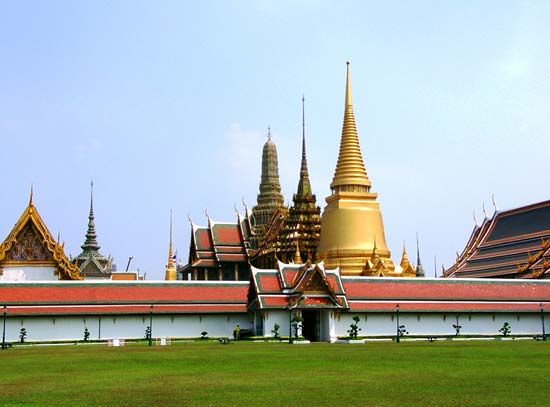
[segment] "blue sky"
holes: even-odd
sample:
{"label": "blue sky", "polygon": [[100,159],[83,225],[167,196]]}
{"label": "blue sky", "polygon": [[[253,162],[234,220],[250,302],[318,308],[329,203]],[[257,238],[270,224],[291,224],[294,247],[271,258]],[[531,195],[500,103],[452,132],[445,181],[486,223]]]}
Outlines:
{"label": "blue sky", "polygon": [[278,148],[282,188],[287,201],[295,191],[299,174],[301,95],[305,93],[308,154],[312,186],[323,208],[336,162],[343,113],[345,61],[351,60],[354,107],[365,163],[382,207],[388,244],[398,262],[403,240],[413,253],[416,231],[420,236],[423,261],[432,275],[434,254],[448,267],[472,231],[474,209],[481,220],[483,201],[490,216],[492,193],[500,210],[548,199],[550,136],[549,96],[550,92],[550,2],[500,1],[335,2],[313,1],[170,2],[108,1],[11,1],[0,4],[0,169],[3,175],[0,204],[0,236],[5,237],[25,207],[32,182],[35,192],[35,203],[54,236],[60,230],[68,254],[78,255],[86,231],[90,179],[94,179],[96,226],[103,254],[112,254],[120,269],[132,255],[135,267],[153,278],[162,278],[167,253],[169,210],[174,209],[174,238],[180,260],[187,261],[189,238],[188,213],[197,224],[205,224],[205,208],[214,220],[234,220],[234,203],[255,203],[260,173],[261,150],[269,124]]}

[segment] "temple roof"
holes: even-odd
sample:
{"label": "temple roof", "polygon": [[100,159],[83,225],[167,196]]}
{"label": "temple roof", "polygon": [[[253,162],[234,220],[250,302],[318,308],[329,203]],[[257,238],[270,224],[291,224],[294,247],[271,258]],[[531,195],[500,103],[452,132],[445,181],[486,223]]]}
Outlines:
{"label": "temple roof", "polygon": [[88,219],[88,226],[84,243],[81,247],[83,251],[72,260],[80,268],[82,276],[87,277],[104,277],[108,278],[111,272],[112,264],[112,258],[103,256],[99,251],[100,247],[97,241],[97,235],[95,227],[95,219],[93,201],[93,182],[91,182],[90,199],[90,209]]}
{"label": "temple roof", "polygon": [[444,277],[489,277],[512,278],[550,278],[550,201],[545,201],[510,210],[495,213],[491,218],[485,218],[480,226],[475,226],[464,249],[457,259],[454,265],[445,271]]}
{"label": "temple roof", "polygon": [[338,270],[325,270],[323,264],[286,264],[279,261],[277,269],[263,270],[252,267],[251,295],[249,295],[249,307],[253,308],[257,307],[262,309],[271,308],[321,308],[344,309],[348,308],[346,297],[340,278]]}
{"label": "temple roof", "polygon": [[193,267],[214,267],[219,265],[219,263],[238,263],[247,262],[250,249],[248,240],[250,235],[249,224],[238,214],[238,218],[236,223],[218,222],[208,219],[208,226],[198,226],[191,223],[191,244],[189,256],[189,264]]}
{"label": "temple roof", "polygon": [[[0,265],[8,263],[22,263],[39,265],[52,263],[56,267],[60,274],[60,279],[64,279],[77,280],[81,278],[79,269],[75,264],[71,263],[65,254],[63,246],[58,242],[56,242],[42,219],[33,203],[33,195],[31,190],[31,194],[28,205],[21,215],[9,234],[0,246]],[[39,239],[33,240],[36,244],[33,248],[24,248],[16,254],[15,251],[19,248],[18,244],[24,244],[26,238],[33,238],[34,235]],[[35,256],[29,249],[37,250],[40,252]]]}

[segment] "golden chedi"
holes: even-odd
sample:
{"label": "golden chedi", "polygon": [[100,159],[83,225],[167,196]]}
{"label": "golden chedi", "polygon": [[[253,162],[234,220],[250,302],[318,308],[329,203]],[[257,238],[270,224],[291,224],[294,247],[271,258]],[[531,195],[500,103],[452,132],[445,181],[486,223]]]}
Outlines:
{"label": "golden chedi", "polygon": [[[347,67],[345,109],[339,154],[336,169],[331,185],[332,194],[326,198],[327,205],[324,210],[321,222],[321,235],[318,250],[318,259],[324,259],[325,265],[328,269],[339,267],[342,275],[350,275],[355,276],[364,274],[366,262],[375,260],[377,266],[381,260],[385,270],[384,275],[392,273],[395,268],[390,256],[391,254],[386,244],[382,217],[376,193],[371,192],[371,182],[366,172],[360,148],[353,110],[349,66],[349,61]],[[377,259],[370,259],[374,255]]]}

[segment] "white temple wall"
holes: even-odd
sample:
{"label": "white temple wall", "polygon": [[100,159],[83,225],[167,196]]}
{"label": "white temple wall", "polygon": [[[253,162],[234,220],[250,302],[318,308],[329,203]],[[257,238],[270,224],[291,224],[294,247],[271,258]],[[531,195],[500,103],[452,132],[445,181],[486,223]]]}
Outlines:
{"label": "white temple wall", "polygon": [[[399,317],[399,325],[404,325],[409,335],[419,335],[423,336],[436,335],[455,335],[455,330],[452,325],[456,324],[458,315],[458,324],[462,327],[459,335],[500,335],[499,331],[506,321],[511,325],[511,334],[538,335],[542,334],[542,321],[539,313],[496,313],[492,314],[482,313],[461,314],[443,313],[408,313],[400,312]],[[334,321],[335,333],[337,337],[347,336],[355,314],[361,318],[358,325],[361,329],[358,336],[395,336],[397,331],[397,320],[396,313],[341,313],[335,315]],[[550,335],[550,313],[545,318],[545,332]]]}
{"label": "white temple wall", "polygon": [[[85,326],[90,331],[90,340],[121,338],[144,338],[146,328],[149,324],[149,314],[137,315],[81,316],[62,316],[8,317],[6,321],[6,340],[10,342],[18,341],[20,329],[24,327],[27,331],[27,341],[72,340],[83,340]],[[247,314],[224,314],[180,315],[153,315],[153,337],[188,338],[199,338],[202,331],[208,332],[208,337],[232,337],[234,329],[238,323],[242,329],[254,329]],[[511,325],[511,335],[542,335],[542,323],[540,313],[473,313],[459,315],[460,335],[500,335],[499,330],[506,321]],[[329,311],[321,311],[321,339],[327,341],[346,336],[355,315],[360,316],[359,336],[376,336],[395,337],[397,322],[395,313],[336,313]],[[445,313],[402,313],[398,316],[400,325],[404,325],[409,335],[427,336],[432,335],[454,335],[455,331],[452,325],[456,323],[457,314]],[[287,311],[279,310],[272,310],[264,313],[263,336],[272,337],[272,331],[275,323],[280,324],[279,332],[281,336],[289,336],[289,315]],[[545,332],[550,335],[550,312],[545,315]]]}
{"label": "white temple wall", "polygon": [[[6,323],[6,340],[10,342],[18,341],[20,329],[24,327],[27,331],[27,341],[74,340],[82,340],[84,336],[84,330],[87,326],[90,333],[90,340],[122,338],[129,339],[144,338],[146,329],[149,324],[149,314],[144,315],[128,315],[81,317],[76,316],[8,317]],[[208,337],[232,337],[237,323],[243,329],[252,329],[252,325],[249,321],[247,314],[214,314],[210,315],[153,315],[153,337],[188,338],[200,337],[202,331],[208,332]]]}
{"label": "white temple wall", "polygon": [[55,274],[56,268],[52,266],[25,266],[16,265],[12,266],[4,266],[2,275],[0,275],[0,281],[12,281],[10,282],[19,281],[56,281],[60,279]]}
{"label": "white temple wall", "polygon": [[268,337],[274,337],[273,333],[271,332],[274,328],[275,322],[280,326],[279,331],[279,335],[288,337],[289,333],[289,312],[281,310],[270,310],[264,312],[263,331],[263,336]]}

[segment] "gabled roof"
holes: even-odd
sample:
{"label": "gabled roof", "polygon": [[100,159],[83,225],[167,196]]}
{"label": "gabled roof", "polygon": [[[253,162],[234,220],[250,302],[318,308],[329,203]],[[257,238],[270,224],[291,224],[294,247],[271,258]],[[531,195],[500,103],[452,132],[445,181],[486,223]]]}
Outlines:
{"label": "gabled roof", "polygon": [[252,281],[251,290],[253,294],[249,299],[249,307],[270,308],[320,308],[343,309],[348,308],[344,290],[337,270],[326,271],[322,263],[312,265],[308,263],[299,265],[278,262],[278,269],[264,270],[252,267]]}
{"label": "gabled roof", "polygon": [[247,217],[243,220],[238,213],[238,218],[236,223],[224,222],[217,222],[208,218],[208,226],[199,226],[191,223],[191,236],[189,258],[189,263],[190,267],[216,267],[223,263],[240,263],[248,261],[249,247],[248,239],[250,232]]}
{"label": "gabled roof", "polygon": [[[63,246],[54,240],[52,236],[38,212],[32,201],[32,193],[27,207],[22,214],[7,237],[0,246],[0,263],[28,261],[38,264],[45,261],[52,262],[57,268],[60,274],[60,279],[65,279],[76,280],[81,279],[79,270],[77,266],[69,261],[64,252]],[[44,252],[45,256],[41,259],[30,259],[22,258],[10,259],[10,254],[13,255],[22,234],[25,230],[29,233],[36,234]]]}
{"label": "gabled roof", "polygon": [[544,201],[538,203],[502,212],[497,212],[490,218],[485,218],[481,225],[475,227],[463,251],[457,258],[456,263],[445,272],[445,277],[491,277],[514,278],[550,278],[550,256],[548,242],[550,238],[550,201]]}

